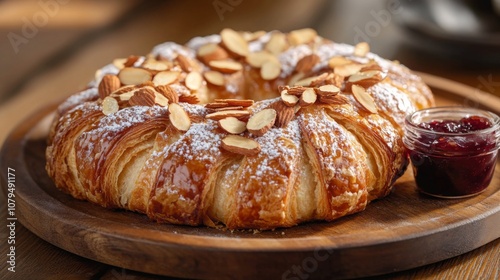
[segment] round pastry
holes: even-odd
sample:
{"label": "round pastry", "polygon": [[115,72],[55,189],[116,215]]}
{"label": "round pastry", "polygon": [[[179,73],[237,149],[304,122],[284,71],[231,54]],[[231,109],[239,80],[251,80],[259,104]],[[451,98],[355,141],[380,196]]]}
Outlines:
{"label": "round pastry", "polygon": [[433,105],[433,96],[422,80],[397,62],[387,61],[370,52],[368,44],[362,43],[355,46],[335,43],[321,37],[312,29],[295,30],[289,33],[273,32],[239,32],[224,28],[219,35],[191,39],[185,46],[170,42],[156,46],[149,55],[119,59],[97,71],[95,80],[86,89],[71,96],[58,107],[48,140],[46,169],[58,188],[79,199],[84,199],[108,208],[120,208],[140,212],[159,222],[188,225],[226,226],[231,229],[268,229],[293,226],[305,221],[322,220],[328,221],[363,210],[370,201],[386,196],[390,191],[394,182],[406,169],[408,162],[402,142],[404,117],[409,113]]}

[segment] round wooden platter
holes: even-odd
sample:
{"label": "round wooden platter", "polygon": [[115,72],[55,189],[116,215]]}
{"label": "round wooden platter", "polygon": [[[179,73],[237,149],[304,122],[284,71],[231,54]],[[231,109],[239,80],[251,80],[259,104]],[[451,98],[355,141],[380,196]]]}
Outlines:
{"label": "round wooden platter", "polygon": [[[14,130],[5,143],[0,155],[0,168],[5,171],[8,167],[15,169],[16,181],[16,215],[22,224],[41,238],[63,249],[84,257],[119,267],[150,273],[169,276],[206,279],[258,279],[262,278],[299,279],[323,278],[327,279],[360,277],[383,274],[413,268],[453,257],[468,252],[500,237],[500,160],[497,164],[494,180],[486,191],[472,198],[451,200],[437,199],[420,194],[416,189],[411,170],[396,182],[393,192],[387,197],[369,204],[365,211],[329,223],[321,222],[306,223],[292,228],[261,232],[245,231],[232,231],[202,227],[176,226],[156,223],[137,213],[105,209],[84,201],[79,201],[57,190],[45,172],[45,140],[54,105],[27,119]],[[499,112],[498,99],[485,101],[478,97],[469,98],[467,87],[453,82],[453,92],[444,92],[438,88],[450,88],[449,81],[425,74],[424,77],[434,89],[437,96],[438,105],[473,103]],[[2,191],[6,191],[6,172],[2,172]]]}

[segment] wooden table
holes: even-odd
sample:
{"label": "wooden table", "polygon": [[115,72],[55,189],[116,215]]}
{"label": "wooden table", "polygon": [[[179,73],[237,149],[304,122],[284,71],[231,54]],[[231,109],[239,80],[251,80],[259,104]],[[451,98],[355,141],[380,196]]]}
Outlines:
{"label": "wooden table", "polygon": [[[25,82],[15,96],[0,106],[0,144],[8,133],[26,117],[45,105],[55,102],[84,85],[93,76],[93,71],[115,57],[121,57],[131,54],[143,54],[148,52],[154,44],[167,40],[182,42],[193,36],[215,33],[226,26],[244,30],[273,29],[288,30],[303,26],[312,26],[323,32],[326,37],[331,31],[331,19],[325,20],[322,10],[325,1],[317,0],[305,6],[299,1],[284,6],[281,0],[274,4],[256,4],[245,1],[223,14],[224,20],[214,10],[211,2],[192,9],[182,2],[155,2],[139,5],[135,11],[129,14],[115,25],[76,46],[53,65],[49,65]],[[156,276],[127,270],[88,260],[60,249],[42,240],[18,223],[16,223],[16,273],[6,272],[7,237],[8,233],[3,225],[1,232],[2,250],[0,279],[157,279]],[[386,279],[498,279],[500,275],[500,238],[491,243],[465,254],[448,260],[407,271],[386,275]],[[485,69],[478,67],[474,69],[462,68],[440,59],[425,59],[420,55],[402,45],[395,53],[386,55],[397,55],[397,59],[414,69],[453,79],[477,88],[488,89],[480,83],[485,80],[500,81],[500,70],[496,68]],[[7,221],[6,199],[2,193],[1,198],[1,221]],[[500,86],[490,82],[489,87],[491,93],[500,95]],[[376,49],[384,46],[374,42]],[[255,15],[259,15],[259,22],[255,22]],[[171,12],[173,11],[189,11],[189,13]]]}

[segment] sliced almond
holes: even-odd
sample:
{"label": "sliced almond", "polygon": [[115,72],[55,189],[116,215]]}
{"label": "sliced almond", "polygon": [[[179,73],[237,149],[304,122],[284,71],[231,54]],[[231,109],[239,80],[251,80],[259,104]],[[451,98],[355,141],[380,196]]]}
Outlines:
{"label": "sliced almond", "polygon": [[242,118],[250,115],[250,112],[246,110],[227,110],[229,111],[224,111],[216,112],[209,114],[206,115],[205,118],[218,121],[219,120],[229,117],[234,117],[240,119]]}
{"label": "sliced almond", "polygon": [[334,73],[341,76],[347,77],[354,74],[359,72],[363,67],[365,65],[360,64],[356,64],[352,63],[354,64],[348,64],[340,66],[334,68]]}
{"label": "sliced almond", "polygon": [[118,97],[120,100],[121,101],[127,101],[134,93],[138,88],[134,85],[127,85],[129,86],[124,86],[111,93],[110,96],[114,97]]}
{"label": "sliced almond", "polygon": [[131,106],[153,106],[155,103],[155,92],[152,90],[148,88],[142,88],[137,90],[134,94],[128,101]]}
{"label": "sliced almond", "polygon": [[229,74],[234,73],[243,69],[243,67],[240,63],[233,60],[215,60],[209,62],[209,66],[214,69],[223,73],[227,73]]}
{"label": "sliced almond", "polygon": [[227,59],[228,57],[228,53],[221,47],[217,44],[213,43],[209,43],[204,45],[203,45],[198,49],[197,54],[200,59],[207,64],[211,61],[214,60],[220,60]]}
{"label": "sliced almond", "polygon": [[363,87],[356,85],[352,85],[352,91],[353,95],[358,102],[368,111],[373,114],[377,113],[377,108],[374,101],[373,97],[369,94],[366,91]]}
{"label": "sliced almond", "polygon": [[310,86],[313,81],[317,80],[319,76],[311,76],[313,77],[308,77],[300,80],[295,83],[294,86]]}
{"label": "sliced almond", "polygon": [[261,148],[259,143],[252,139],[251,139],[236,135],[228,135],[222,139],[221,147],[225,150],[230,152],[247,156],[255,156],[260,152]]}
{"label": "sliced almond", "polygon": [[185,79],[185,84],[187,88],[194,91],[198,90],[201,86],[203,82],[203,78],[200,73],[196,72],[193,71],[188,74]]}
{"label": "sliced almond", "polygon": [[248,45],[247,41],[237,32],[231,29],[227,28],[225,28],[220,32],[222,42],[227,49],[231,52],[239,56],[245,57],[249,52]]}
{"label": "sliced almond", "polygon": [[192,71],[192,63],[190,60],[190,59],[183,55],[180,54],[179,53],[175,59],[175,60],[179,66],[184,72],[188,72],[188,73]]}
{"label": "sliced almond", "polygon": [[125,67],[124,63],[125,64],[127,60],[127,58],[118,58],[113,60],[113,64],[116,68],[121,69]]}
{"label": "sliced almond", "polygon": [[242,33],[242,37],[247,41],[254,41],[258,39],[267,33],[264,31],[260,30],[262,31],[250,32],[244,32]]}
{"label": "sliced almond", "polygon": [[288,106],[289,106],[293,107],[299,100],[299,98],[297,96],[288,94],[288,90],[286,89],[285,89],[280,92],[281,97],[282,101]]}
{"label": "sliced almond", "polygon": [[135,65],[136,64],[134,63],[138,61],[140,57],[138,57],[140,56],[130,55],[126,60],[123,65],[125,66],[123,67],[131,67]]}
{"label": "sliced almond", "polygon": [[177,98],[179,98],[179,102],[182,102],[192,104],[198,104],[200,102],[199,98],[195,95],[181,95]]}
{"label": "sliced almond", "polygon": [[180,72],[174,71],[161,71],[163,72],[158,72],[154,77],[152,81],[155,86],[166,85],[168,85],[174,83],[178,78],[180,74]]}
{"label": "sliced almond", "polygon": [[212,109],[213,111],[218,112],[222,111],[237,110],[241,110],[246,109],[242,106],[233,106],[229,107],[224,107]]}
{"label": "sliced almond", "polygon": [[264,109],[251,116],[246,126],[248,131],[257,136],[261,136],[265,134],[274,124],[276,119],[277,113],[274,109]]}
{"label": "sliced almond", "polygon": [[102,77],[100,84],[99,82],[98,90],[99,96],[102,100],[103,99],[108,96],[112,93],[120,88],[121,84],[120,80],[116,75],[108,74]]}
{"label": "sliced almond", "polygon": [[227,106],[237,106],[248,107],[253,105],[254,104],[254,100],[248,99],[215,99],[214,102],[225,103],[229,105]]}
{"label": "sliced almond", "polygon": [[224,86],[225,84],[225,79],[223,74],[217,71],[208,71],[203,73],[203,76],[208,83],[217,86]]}
{"label": "sliced almond", "polygon": [[295,68],[295,71],[300,72],[302,72],[306,73],[312,70],[315,65],[320,61],[320,57],[318,55],[314,54],[310,54],[305,56],[298,61]]}
{"label": "sliced almond", "polygon": [[232,117],[228,117],[218,121],[219,125],[222,129],[228,133],[233,134],[238,134],[242,133],[247,130],[246,129],[246,123],[237,119],[238,118]]}
{"label": "sliced almond", "polygon": [[161,106],[166,107],[170,104],[169,99],[162,94],[161,93],[155,92],[155,97],[154,101],[156,105],[157,104]]}
{"label": "sliced almond", "polygon": [[268,61],[273,60],[277,62],[279,62],[279,61],[276,56],[266,51],[261,51],[257,52],[253,52],[248,54],[246,58],[246,62],[253,67],[257,68],[261,68],[264,63]]}
{"label": "sliced almond", "polygon": [[370,49],[370,47],[368,43],[366,42],[361,42],[357,44],[356,45],[354,48],[354,54],[355,56],[364,57],[369,53]]}
{"label": "sliced almond", "polygon": [[287,88],[288,94],[298,96],[302,95],[302,94],[307,88],[302,86],[298,86],[290,87],[287,86]]}
{"label": "sliced almond", "polygon": [[169,118],[173,126],[180,131],[186,132],[185,131],[189,130],[191,123],[189,116],[186,112],[180,105],[176,103],[173,103],[168,106],[169,113],[170,111]]}
{"label": "sliced almond", "polygon": [[344,65],[351,64],[355,63],[353,61],[341,56],[337,56],[330,58],[330,60],[328,62],[329,67],[333,69],[336,67],[342,66]]}
{"label": "sliced almond", "polygon": [[287,83],[289,86],[293,86],[296,85],[297,82],[303,80],[306,75],[303,73],[299,72],[291,76]]}
{"label": "sliced almond", "polygon": [[343,95],[337,94],[339,95],[320,96],[318,96],[320,104],[321,103],[332,105],[341,105],[348,104],[350,103],[349,99],[348,99]]}
{"label": "sliced almond", "polygon": [[376,62],[375,61],[371,61],[370,63],[364,65],[362,69],[361,68],[360,72],[374,71],[378,71],[382,72],[384,71],[380,65]]}
{"label": "sliced almond", "polygon": [[301,107],[305,107],[311,105],[315,103],[317,99],[317,95],[314,89],[310,88],[307,88],[302,94],[300,98],[299,104]]}
{"label": "sliced almond", "polygon": [[366,72],[359,72],[354,74],[349,77],[347,81],[353,83],[363,80],[371,78],[377,75],[381,75],[379,71],[368,71]]}
{"label": "sliced almond", "polygon": [[270,60],[267,60],[262,66],[260,70],[260,72],[262,79],[267,80],[271,80],[275,79],[280,75],[281,71],[281,64],[278,62]]}
{"label": "sliced almond", "polygon": [[290,121],[294,118],[296,112],[295,108],[299,107],[298,106],[290,107],[286,105],[283,102],[279,101],[273,103],[268,106],[269,109],[274,109],[277,113],[275,124],[278,127],[286,127]]}
{"label": "sliced almond", "polygon": [[379,72],[381,71],[371,71],[361,72],[351,75],[347,81],[345,88],[347,91],[351,89],[352,85],[355,84],[362,87],[366,89],[382,81],[385,77],[385,73]]}
{"label": "sliced almond", "polygon": [[316,93],[321,96],[330,96],[338,94],[340,91],[341,90],[337,87],[333,85],[324,85],[317,88],[315,88]]}
{"label": "sliced almond", "polygon": [[114,113],[118,111],[119,109],[118,101],[115,98],[108,96],[104,98],[102,102],[102,111],[104,115],[109,115]]}
{"label": "sliced almond", "polygon": [[289,46],[286,39],[286,35],[280,32],[273,32],[269,40],[265,45],[265,50],[269,51],[272,55],[277,55],[281,53],[286,50]]}
{"label": "sliced almond", "polygon": [[127,67],[125,68],[124,68],[119,72],[118,76],[122,84],[127,85],[138,85],[152,80],[152,74],[148,71],[144,69],[139,68],[135,68]]}
{"label": "sliced almond", "polygon": [[312,42],[317,36],[317,32],[313,29],[309,28],[305,28],[303,29],[295,30],[290,32],[288,35],[288,40],[290,44],[296,46],[296,45],[305,44]]}
{"label": "sliced almond", "polygon": [[212,102],[214,103],[209,103],[205,104],[205,108],[210,109],[215,109],[227,107],[229,106],[229,104],[224,102]]}
{"label": "sliced almond", "polygon": [[[179,101],[179,97],[178,95],[170,86],[166,85],[160,85],[162,86],[157,86],[156,89],[157,91],[167,98],[169,104],[170,103],[178,103]],[[163,105],[161,104],[157,102],[158,104]]]}
{"label": "sliced almond", "polygon": [[168,69],[168,65],[163,61],[158,61],[154,59],[150,58],[151,59],[147,59],[142,65],[142,67],[148,69],[156,71],[163,71]]}

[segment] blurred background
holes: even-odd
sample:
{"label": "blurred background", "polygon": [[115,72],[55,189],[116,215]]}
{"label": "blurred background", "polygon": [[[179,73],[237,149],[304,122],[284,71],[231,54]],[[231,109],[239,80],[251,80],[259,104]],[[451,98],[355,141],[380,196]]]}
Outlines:
{"label": "blurred background", "polygon": [[192,37],[217,33],[225,27],[250,31],[279,29],[285,31],[306,27],[316,28],[320,35],[335,41],[352,44],[368,40],[374,52],[386,58],[398,60],[412,69],[452,79],[500,96],[500,5],[498,0],[419,0],[340,0],[336,1],[318,0],[303,1],[295,0],[262,1],[234,0],[178,1],[114,0],[0,0],[0,78],[0,105],[18,96],[37,93],[50,99],[54,96],[61,97],[82,88],[93,76],[95,70],[115,58],[148,53],[154,45],[166,41],[185,42]]}

